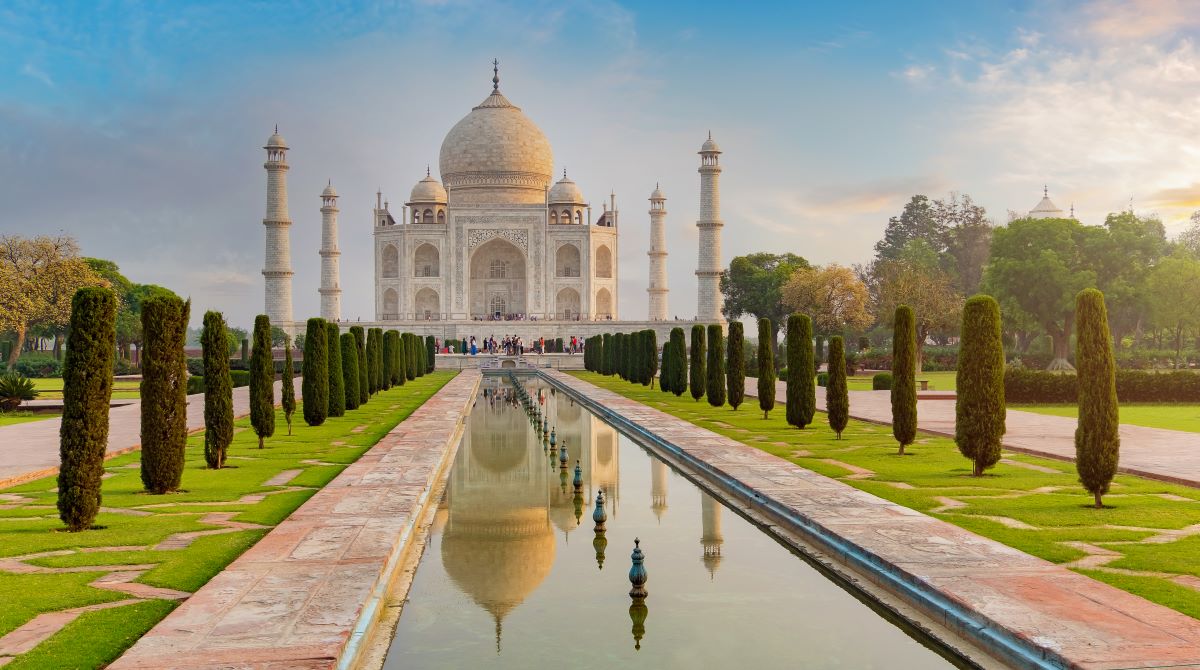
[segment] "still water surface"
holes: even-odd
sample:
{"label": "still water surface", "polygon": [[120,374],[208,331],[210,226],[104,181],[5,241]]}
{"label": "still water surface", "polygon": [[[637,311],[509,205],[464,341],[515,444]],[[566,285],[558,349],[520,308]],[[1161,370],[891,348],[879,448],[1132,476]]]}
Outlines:
{"label": "still water surface", "polygon": [[[676,668],[946,668],[954,665],[872,610],[748,521],[728,509],[669,466],[563,395],[536,383],[527,383],[568,448],[569,470],[563,472],[520,406],[506,402],[508,383],[489,377],[469,418],[429,540],[387,657],[385,668],[586,668],[619,667]],[[649,577],[644,609],[630,604],[628,574],[635,537],[640,538]],[[593,532],[592,514],[598,489],[606,493],[607,531],[601,536]],[[583,470],[583,492],[576,496],[572,481],[577,460]]]}

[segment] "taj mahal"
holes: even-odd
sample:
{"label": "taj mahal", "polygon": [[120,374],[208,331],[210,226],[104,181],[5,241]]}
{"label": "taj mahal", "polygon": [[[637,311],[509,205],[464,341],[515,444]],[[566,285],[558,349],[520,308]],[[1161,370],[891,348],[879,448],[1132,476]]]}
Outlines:
{"label": "taj mahal", "polygon": [[[615,194],[610,194],[596,211],[564,169],[556,182],[552,145],[540,128],[501,92],[498,63],[493,63],[492,91],[446,133],[440,149],[438,177],[427,169],[401,208],[396,208],[378,191],[372,212],[374,260],[374,321],[365,324],[451,339],[502,332],[528,338],[585,337],[599,333],[654,328],[664,339],[672,327],[724,322],[719,281],[722,270],[719,184],[721,151],[710,133],[699,149],[700,196],[699,245],[697,256],[697,314],[685,321],[670,317],[666,267],[667,198],[656,184],[648,197],[648,314],[630,320],[620,313],[618,251],[621,240],[621,221]],[[265,145],[267,177],[265,309],[273,324],[299,329],[292,310],[292,278],[287,187],[288,145],[276,129]],[[320,317],[342,323],[338,235],[338,194],[331,182],[321,194]]]}

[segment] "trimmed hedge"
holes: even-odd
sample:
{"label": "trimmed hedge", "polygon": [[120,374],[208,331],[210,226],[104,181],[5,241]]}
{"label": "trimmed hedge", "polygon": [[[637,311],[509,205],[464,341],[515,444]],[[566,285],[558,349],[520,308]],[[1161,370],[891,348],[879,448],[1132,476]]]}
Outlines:
{"label": "trimmed hedge", "polygon": [[[1185,370],[1156,372],[1147,370],[1117,370],[1115,374],[1118,401],[1122,403],[1149,403],[1156,402],[1195,403],[1200,402],[1200,373]],[[1005,396],[1008,402],[1016,404],[1075,403],[1078,399],[1078,379],[1075,374],[1045,371],[1007,368],[1004,375]]]}
{"label": "trimmed hedge", "polygon": [[891,390],[893,386],[893,376],[889,373],[877,373],[872,378],[872,390]]}

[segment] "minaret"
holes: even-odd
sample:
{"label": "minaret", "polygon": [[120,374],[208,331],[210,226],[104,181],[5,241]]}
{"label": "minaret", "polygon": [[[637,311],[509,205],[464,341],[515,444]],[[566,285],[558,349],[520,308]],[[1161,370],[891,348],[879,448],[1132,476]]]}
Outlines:
{"label": "minaret", "polygon": [[661,519],[667,508],[668,480],[669,469],[663,461],[652,457],[651,462],[652,477],[651,488],[651,508],[657,519]]}
{"label": "minaret", "polygon": [[291,266],[289,233],[292,223],[288,214],[286,176],[289,167],[286,161],[287,146],[277,127],[264,148],[267,152],[267,160],[264,166],[268,173],[266,215],[263,221],[266,231],[265,265],[262,273],[265,278],[265,311],[271,322],[289,332],[292,328],[293,319],[292,298],[292,280],[293,272]]}
{"label": "minaret", "polygon": [[666,320],[668,312],[668,294],[666,270],[667,249],[665,239],[665,196],[656,183],[656,188],[650,197],[650,221],[651,225],[649,257],[649,285],[647,289],[649,296],[649,310],[648,319],[653,320]]}
{"label": "minaret", "polygon": [[322,231],[322,245],[320,251],[321,261],[320,312],[321,318],[334,322],[341,321],[340,256],[338,245],[337,200],[338,196],[330,181],[321,195]]}
{"label": "minaret", "polygon": [[718,282],[723,269],[721,247],[721,230],[723,223],[720,218],[719,176],[721,171],[719,164],[720,149],[713,140],[710,132],[700,151],[701,163],[699,170],[701,177],[701,190],[700,217],[696,224],[699,231],[698,267],[695,273],[698,279],[697,320],[724,324],[725,319],[722,313],[723,300]]}
{"label": "minaret", "polygon": [[709,494],[701,491],[702,535],[701,542],[703,549],[702,561],[710,573],[710,579],[714,574],[721,560],[721,548],[723,544],[723,537],[721,527],[721,504]]}

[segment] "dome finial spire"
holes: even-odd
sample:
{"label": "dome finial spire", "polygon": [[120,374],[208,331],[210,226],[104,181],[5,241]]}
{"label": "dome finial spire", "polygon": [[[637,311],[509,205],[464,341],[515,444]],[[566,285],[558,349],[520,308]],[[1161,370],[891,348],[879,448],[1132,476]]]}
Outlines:
{"label": "dome finial spire", "polygon": [[1048,185],[1044,185],[1044,197],[1048,197]]}
{"label": "dome finial spire", "polygon": [[427,164],[427,168],[426,173],[427,171],[427,177],[430,177],[431,175],[430,170],[430,166],[431,165]]}
{"label": "dome finial spire", "polygon": [[567,177],[567,171],[565,167],[564,166],[563,173],[563,179],[565,180]]}
{"label": "dome finial spire", "polygon": [[493,66],[494,75],[492,80],[493,82],[493,89],[498,92],[499,77],[498,74],[498,59],[493,59]]}
{"label": "dome finial spire", "polygon": [[274,133],[277,134],[278,134],[278,125],[276,122],[274,129]]}

